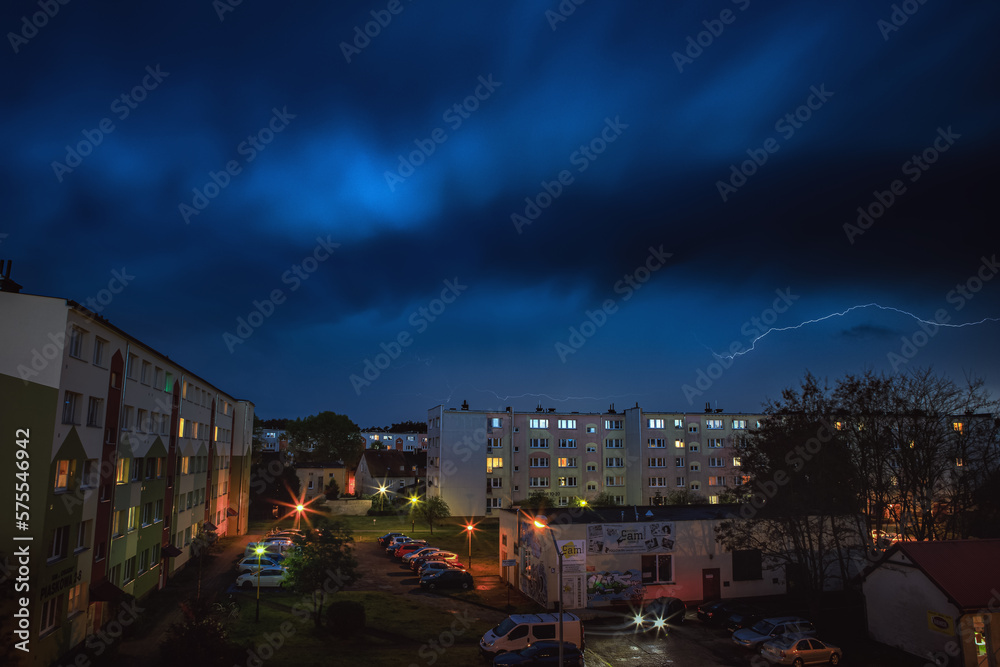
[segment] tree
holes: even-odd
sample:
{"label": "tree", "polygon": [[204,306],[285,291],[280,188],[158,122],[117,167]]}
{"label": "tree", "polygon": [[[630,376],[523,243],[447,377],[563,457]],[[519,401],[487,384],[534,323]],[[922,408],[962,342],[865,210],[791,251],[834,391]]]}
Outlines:
{"label": "tree", "polygon": [[294,590],[310,597],[311,611],[316,629],[321,628],[321,618],[323,606],[329,596],[356,581],[358,563],[353,554],[353,538],[347,524],[339,521],[328,522],[320,520],[315,529],[308,530],[304,536],[294,539],[300,548],[287,559],[288,578]]}
{"label": "tree", "polygon": [[213,598],[190,599],[179,604],[183,615],[181,620],[170,625],[160,647],[160,651],[164,664],[181,664],[193,667],[222,665],[238,663],[244,654],[241,648],[229,643],[226,629],[222,622],[213,615]]}
{"label": "tree", "polygon": [[427,423],[423,421],[402,421],[404,422],[394,423],[388,428],[388,432],[393,433],[427,433]]}
{"label": "tree", "polygon": [[250,504],[250,513],[257,518],[271,518],[272,506],[282,504],[293,506],[301,496],[301,482],[293,467],[285,464],[283,452],[274,453],[266,452],[259,463],[254,466],[251,474],[249,490]]}
{"label": "tree", "polygon": [[327,500],[335,500],[339,497],[340,493],[339,485],[335,479],[332,477],[324,490],[324,494]]}
{"label": "tree", "polygon": [[423,502],[418,504],[417,511],[420,517],[428,523],[432,536],[433,530],[434,520],[443,519],[451,516],[451,511],[445,500],[439,496],[435,496],[427,499]]}
{"label": "tree", "polygon": [[612,507],[619,505],[612,494],[608,492],[600,492],[594,499],[588,502],[588,505],[594,507]]}
{"label": "tree", "polygon": [[297,461],[309,462],[316,461],[342,461],[348,469],[355,467],[363,454],[365,443],[358,426],[345,415],[327,411],[318,414],[288,422],[286,428],[289,439],[289,448],[294,454]]}
{"label": "tree", "polygon": [[708,499],[704,496],[694,491],[685,488],[672,491],[667,493],[663,500],[663,505],[681,505],[704,504],[708,503]]}

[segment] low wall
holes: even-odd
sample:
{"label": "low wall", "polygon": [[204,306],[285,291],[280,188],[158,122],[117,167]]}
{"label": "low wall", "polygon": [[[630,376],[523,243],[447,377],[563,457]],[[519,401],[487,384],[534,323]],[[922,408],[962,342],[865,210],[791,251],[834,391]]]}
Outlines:
{"label": "low wall", "polygon": [[371,507],[371,500],[349,499],[338,499],[336,500],[327,500],[323,506],[331,515],[348,516],[365,516]]}

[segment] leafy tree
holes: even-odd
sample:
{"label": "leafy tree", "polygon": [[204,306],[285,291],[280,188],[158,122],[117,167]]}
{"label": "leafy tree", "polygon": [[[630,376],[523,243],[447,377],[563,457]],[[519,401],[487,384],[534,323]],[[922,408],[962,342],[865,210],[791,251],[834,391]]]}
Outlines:
{"label": "leafy tree", "polygon": [[312,608],[311,613],[317,630],[322,626],[321,614],[327,597],[356,581],[358,563],[353,554],[353,537],[347,524],[340,521],[326,522],[321,520],[315,529],[308,530],[304,536],[293,540],[301,547],[287,559],[288,577],[292,586],[296,591],[309,596]]}
{"label": "leafy tree", "polygon": [[272,507],[276,505],[293,505],[301,495],[301,482],[293,467],[285,463],[283,453],[267,453],[252,470],[249,489],[250,511],[253,516],[259,518],[270,518]]}
{"label": "leafy tree", "polygon": [[595,507],[614,507],[619,505],[611,493],[605,491],[597,494],[594,499],[588,502],[588,505]]}
{"label": "leafy tree", "polygon": [[240,648],[229,642],[225,626],[213,613],[213,598],[191,599],[179,605],[183,615],[181,620],[170,625],[160,646],[160,652],[163,664],[180,664],[194,667],[236,664],[244,657]]}
{"label": "leafy tree", "polygon": [[667,493],[663,500],[663,505],[681,505],[704,504],[708,503],[708,499],[704,496],[694,491],[685,488],[672,491]]}
{"label": "leafy tree", "polygon": [[388,428],[388,432],[393,433],[427,433],[427,424],[423,421],[402,421],[404,422],[394,423]]}
{"label": "leafy tree", "polygon": [[447,518],[451,516],[451,511],[445,500],[439,496],[435,496],[427,499],[423,502],[419,503],[417,511],[419,516],[428,523],[432,535],[435,520]]}
{"label": "leafy tree", "polygon": [[339,460],[349,468],[355,467],[363,454],[365,443],[358,426],[345,415],[327,411],[318,414],[288,422],[286,428],[289,438],[289,446],[297,461],[305,462]]}
{"label": "leafy tree", "polygon": [[332,477],[324,490],[324,494],[327,500],[335,500],[340,496],[340,490],[339,485],[335,479]]}

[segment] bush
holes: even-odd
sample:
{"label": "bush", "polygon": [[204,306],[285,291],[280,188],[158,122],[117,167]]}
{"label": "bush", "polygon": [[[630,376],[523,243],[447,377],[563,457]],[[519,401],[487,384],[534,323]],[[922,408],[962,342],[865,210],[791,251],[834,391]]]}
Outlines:
{"label": "bush", "polygon": [[328,606],[326,617],[329,630],[332,635],[341,638],[347,638],[353,636],[358,636],[363,632],[366,625],[365,610],[364,606],[361,602],[353,601],[334,601]]}

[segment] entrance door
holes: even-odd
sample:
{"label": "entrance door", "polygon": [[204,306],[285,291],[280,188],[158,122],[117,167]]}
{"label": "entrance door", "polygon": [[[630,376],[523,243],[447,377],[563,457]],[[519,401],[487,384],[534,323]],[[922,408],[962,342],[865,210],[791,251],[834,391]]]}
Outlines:
{"label": "entrance door", "polygon": [[582,575],[574,575],[570,574],[563,577],[563,587],[562,600],[565,609],[578,609],[586,607],[583,597],[584,590],[583,579]]}
{"label": "entrance door", "polygon": [[703,583],[703,600],[717,600],[721,598],[720,568],[703,569],[702,573]]}

